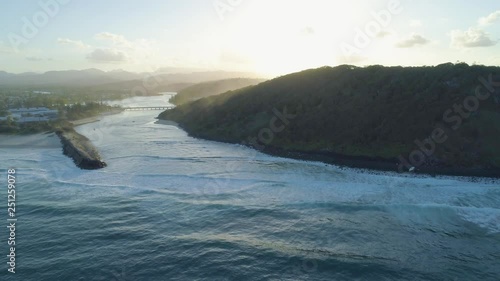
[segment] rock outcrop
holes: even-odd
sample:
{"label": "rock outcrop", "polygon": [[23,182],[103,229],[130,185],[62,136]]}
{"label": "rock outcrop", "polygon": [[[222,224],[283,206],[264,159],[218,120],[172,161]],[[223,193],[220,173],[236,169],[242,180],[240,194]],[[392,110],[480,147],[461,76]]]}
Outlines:
{"label": "rock outcrop", "polygon": [[61,129],[56,132],[60,139],[63,146],[63,151],[65,155],[73,159],[75,163],[79,168],[89,170],[101,169],[107,166],[107,164],[101,160],[101,156],[97,150],[93,145],[88,138],[78,133],[72,128],[64,128],[66,129]]}

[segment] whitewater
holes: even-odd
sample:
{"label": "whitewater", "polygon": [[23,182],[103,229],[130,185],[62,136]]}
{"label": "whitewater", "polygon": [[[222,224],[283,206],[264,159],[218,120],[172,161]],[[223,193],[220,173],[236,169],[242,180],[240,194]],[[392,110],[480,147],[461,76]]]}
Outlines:
{"label": "whitewater", "polygon": [[[500,280],[500,181],[495,179],[421,176],[369,171],[269,156],[244,146],[194,139],[176,125],[157,121],[158,111],[127,111],[120,114],[102,117],[100,121],[76,127],[77,131],[88,137],[99,150],[109,167],[95,171],[80,170],[63,154],[58,138],[53,133],[27,136],[0,136],[0,172],[4,180],[0,185],[3,201],[7,198],[7,170],[15,167],[17,174],[17,274],[7,273],[8,231],[0,232],[3,280],[349,280]],[[137,97],[113,103],[124,106],[145,106],[168,105],[169,92],[157,97]],[[0,211],[0,218],[7,219],[7,207],[5,203]]]}

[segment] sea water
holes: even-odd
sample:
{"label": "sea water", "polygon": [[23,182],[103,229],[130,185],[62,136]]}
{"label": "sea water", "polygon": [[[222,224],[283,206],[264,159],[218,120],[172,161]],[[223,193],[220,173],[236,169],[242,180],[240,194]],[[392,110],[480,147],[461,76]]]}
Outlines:
{"label": "sea water", "polygon": [[[81,171],[63,153],[57,137],[51,133],[17,137],[0,136],[0,171],[3,181],[0,185],[3,201],[0,216],[7,226],[7,169],[16,168],[16,213],[16,274],[7,272],[8,230],[0,232],[2,263],[0,280],[340,280],[500,280],[500,182],[490,179],[416,176],[351,169],[311,162],[272,157],[243,146],[206,141],[189,137],[186,132],[176,126],[157,123],[158,111],[126,111],[76,128],[96,145],[108,166],[105,170]],[[167,96],[134,98],[117,103],[126,106],[142,106],[167,104]]]}

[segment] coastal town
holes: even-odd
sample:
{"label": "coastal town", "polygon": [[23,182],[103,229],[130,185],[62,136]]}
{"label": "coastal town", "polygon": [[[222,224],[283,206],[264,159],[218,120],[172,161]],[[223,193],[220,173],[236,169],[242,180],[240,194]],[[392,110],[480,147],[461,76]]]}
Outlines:
{"label": "coastal town", "polygon": [[99,154],[96,149],[87,138],[77,133],[73,127],[88,119],[96,118],[102,114],[109,114],[121,112],[122,109],[101,103],[91,101],[82,103],[67,104],[63,102],[56,96],[49,96],[51,93],[43,92],[33,92],[34,95],[13,98],[9,97],[2,99],[6,102],[2,104],[0,120],[0,134],[16,135],[19,134],[24,135],[45,132],[52,132],[57,134],[63,146],[63,153],[74,160],[75,164],[82,169],[96,169],[105,167],[106,163],[102,161]]}
{"label": "coastal town", "polygon": [[7,116],[0,117],[0,121],[7,122],[10,118],[13,122],[20,123],[41,122],[45,122],[59,119],[59,111],[51,109],[44,107],[36,107],[32,108],[25,108],[7,109]]}
{"label": "coastal town", "polygon": [[54,131],[54,128],[59,127],[69,122],[86,118],[94,117],[107,112],[121,110],[108,105],[103,99],[103,95],[99,95],[90,93],[83,93],[76,91],[70,93],[62,91],[58,92],[54,92],[43,90],[32,90],[28,91],[19,89],[10,90],[6,89],[0,89],[0,134],[26,134],[50,131]]}

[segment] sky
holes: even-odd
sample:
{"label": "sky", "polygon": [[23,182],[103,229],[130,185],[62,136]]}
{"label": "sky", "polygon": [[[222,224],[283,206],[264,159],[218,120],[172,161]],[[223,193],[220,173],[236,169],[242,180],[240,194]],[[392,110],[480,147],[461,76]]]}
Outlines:
{"label": "sky", "polygon": [[22,1],[2,1],[0,11],[0,70],[14,73],[96,68],[108,71],[119,69],[135,72],[151,72],[164,67],[194,68],[198,69],[248,71],[269,75],[281,75],[310,68],[348,64],[362,66],[375,64],[412,66],[429,65],[459,61],[471,64],[500,65],[500,2],[496,0],[469,1],[461,0],[256,0],[106,0],[26,0]]}

